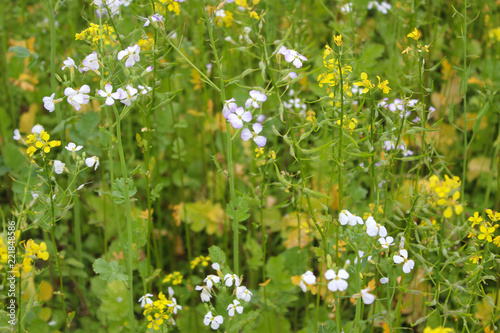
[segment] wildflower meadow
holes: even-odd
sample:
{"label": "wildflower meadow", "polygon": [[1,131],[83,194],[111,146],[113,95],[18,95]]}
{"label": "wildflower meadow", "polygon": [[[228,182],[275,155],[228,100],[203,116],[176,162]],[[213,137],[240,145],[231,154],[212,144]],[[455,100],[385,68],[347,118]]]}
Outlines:
{"label": "wildflower meadow", "polygon": [[500,0],[355,0],[4,0],[0,5],[0,84],[0,331],[30,333],[67,332],[144,332],[379,333],[402,332],[431,333],[486,333],[500,331]]}

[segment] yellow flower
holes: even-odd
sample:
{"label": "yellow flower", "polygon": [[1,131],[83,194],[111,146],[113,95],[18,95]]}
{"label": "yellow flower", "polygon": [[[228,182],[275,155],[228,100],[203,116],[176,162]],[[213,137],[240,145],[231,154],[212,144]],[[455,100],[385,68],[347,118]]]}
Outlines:
{"label": "yellow flower", "polygon": [[419,30],[415,28],[414,31],[413,31],[406,36],[409,37],[415,40],[419,40],[420,39],[422,35],[420,31]]}
{"label": "yellow flower", "polygon": [[175,2],[170,2],[167,7],[168,10],[175,13],[177,15],[181,14],[180,13],[180,7],[179,3],[174,1]]}
{"label": "yellow flower", "polygon": [[496,228],[494,227],[487,228],[486,226],[480,226],[480,232],[481,232],[478,237],[479,240],[487,239],[486,240],[491,243],[492,241],[492,235],[495,231]]}
{"label": "yellow flower", "polygon": [[260,147],[261,148],[255,148],[255,150],[254,150],[256,153],[255,157],[257,157],[257,158],[264,154],[264,148]]}
{"label": "yellow flower", "polygon": [[495,222],[500,220],[500,213],[492,211],[491,209],[487,209],[486,212],[488,215],[488,216],[492,222]]}
{"label": "yellow flower", "polygon": [[259,16],[256,11],[251,11],[250,13],[250,17],[255,19],[258,20],[259,18]]}
{"label": "yellow flower", "polygon": [[475,211],[474,216],[469,217],[468,221],[472,222],[472,229],[476,224],[480,224],[483,220],[482,217],[480,217],[478,212],[476,212]]}
{"label": "yellow flower", "polygon": [[374,87],[374,86],[368,78],[367,74],[364,71],[363,73],[362,71],[361,76],[362,81],[356,82],[355,81],[354,85],[364,87],[364,88],[362,91],[362,93],[366,93],[371,89]]}
{"label": "yellow flower", "polygon": [[336,35],[338,36],[334,36],[334,41],[337,46],[341,46],[343,44],[342,35]]}
{"label": "yellow flower", "polygon": [[27,154],[31,157],[38,149],[43,150],[44,153],[49,153],[50,149],[61,145],[61,141],[55,140],[50,141],[50,135],[45,131],[41,131],[41,134],[32,134],[28,135],[27,144],[35,144],[30,146],[27,150]]}
{"label": "yellow flower", "polygon": [[482,257],[481,255],[474,255],[468,260],[473,261],[471,262],[475,264],[478,263],[479,260],[483,258]]}
{"label": "yellow flower", "polygon": [[494,245],[497,245],[495,246],[500,247],[500,236],[498,236],[494,238],[493,241]]}
{"label": "yellow flower", "polygon": [[402,54],[408,53],[412,50],[411,47],[410,48],[409,46],[405,48],[402,52]]}
{"label": "yellow flower", "polygon": [[389,81],[387,80],[381,82],[380,78],[381,77],[377,76],[379,82],[377,86],[378,86],[378,88],[382,90],[384,94],[388,94],[391,89],[392,88],[388,87]]}

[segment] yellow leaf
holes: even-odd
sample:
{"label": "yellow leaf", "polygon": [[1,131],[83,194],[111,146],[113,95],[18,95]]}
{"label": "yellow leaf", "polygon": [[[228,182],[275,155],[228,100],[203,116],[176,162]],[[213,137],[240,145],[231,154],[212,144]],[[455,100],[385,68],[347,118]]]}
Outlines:
{"label": "yellow leaf", "polygon": [[18,127],[21,133],[31,133],[31,129],[35,124],[35,120],[38,109],[38,105],[36,104],[31,104],[29,108],[28,112],[22,113],[20,119]]}
{"label": "yellow leaf", "polygon": [[38,315],[38,319],[39,318],[44,321],[47,322],[50,320],[52,313],[52,312],[51,308],[47,307],[43,307]]}
{"label": "yellow leaf", "polygon": [[53,295],[53,288],[51,284],[46,281],[42,281],[40,285],[39,291],[37,296],[39,301],[47,301],[51,299]]}
{"label": "yellow leaf", "polygon": [[489,174],[491,171],[491,159],[487,157],[481,156],[480,157],[476,157],[471,159],[468,164],[468,168],[467,179],[468,181],[472,181],[478,177],[481,173],[484,173]]}
{"label": "yellow leaf", "polygon": [[[259,286],[264,286],[264,287],[268,285],[271,280],[272,279],[267,279],[265,282],[261,283],[259,283]],[[292,277],[292,284],[293,282],[293,278],[295,277]]]}

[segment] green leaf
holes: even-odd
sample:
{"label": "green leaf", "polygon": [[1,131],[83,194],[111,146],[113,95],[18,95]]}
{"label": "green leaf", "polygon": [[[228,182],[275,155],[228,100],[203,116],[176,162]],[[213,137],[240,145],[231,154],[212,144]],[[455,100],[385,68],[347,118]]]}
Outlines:
{"label": "green leaf", "polygon": [[233,317],[233,318],[238,321],[234,324],[232,323],[230,327],[230,331],[228,332],[238,332],[246,326],[249,325],[259,317],[261,311],[255,310],[252,311],[246,312],[240,315]]}
{"label": "green leaf", "polygon": [[13,46],[8,49],[8,52],[13,52],[15,53],[14,57],[26,58],[31,56],[31,52],[28,49],[21,46]]}
{"label": "green leaf", "polygon": [[209,248],[209,254],[210,258],[213,263],[217,263],[222,266],[226,261],[226,256],[222,249],[221,249],[217,246],[214,245]]}
{"label": "green leaf", "polygon": [[[120,178],[115,180],[113,184],[113,199],[116,204],[124,204],[125,202],[126,196],[126,186],[124,178]],[[134,185],[133,181],[130,177],[128,180],[128,196],[129,198],[133,197],[136,193],[137,189]]]}
{"label": "green leaf", "polygon": [[228,216],[233,220],[237,219],[238,222],[242,222],[246,220],[250,217],[250,214],[248,213],[249,209],[248,205],[244,197],[238,197],[235,201],[231,200],[231,201],[227,206],[227,207],[226,211]]}
{"label": "green leaf", "polygon": [[116,280],[121,281],[127,281],[129,277],[125,274],[123,274],[123,267],[119,265],[117,261],[113,261],[110,263],[106,262],[104,259],[100,258],[93,263],[93,269],[96,274],[98,274],[101,279],[109,283],[110,283]]}
{"label": "green leaf", "polygon": [[159,183],[157,184],[156,184],[155,188],[151,190],[151,198],[153,202],[160,197],[159,191],[160,192],[163,188],[163,183]]}
{"label": "green leaf", "polygon": [[100,118],[99,113],[95,112],[86,112],[80,119],[75,126],[75,128],[70,131],[70,136],[71,140],[78,144],[84,144],[88,141],[95,139],[99,134],[99,128]]}

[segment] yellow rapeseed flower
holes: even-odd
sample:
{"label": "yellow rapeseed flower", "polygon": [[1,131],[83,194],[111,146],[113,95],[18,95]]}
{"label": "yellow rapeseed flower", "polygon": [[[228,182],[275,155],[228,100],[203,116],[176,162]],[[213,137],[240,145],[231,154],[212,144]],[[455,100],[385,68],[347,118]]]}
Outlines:
{"label": "yellow rapeseed flower", "polygon": [[371,89],[375,87],[375,85],[371,83],[372,82],[368,79],[368,75],[364,72],[362,72],[361,75],[361,80],[363,81],[355,82],[354,85],[364,87],[364,88],[362,91],[362,93],[366,93]]}
{"label": "yellow rapeseed flower", "polygon": [[388,85],[389,83],[388,79],[381,82],[381,80],[379,76],[377,76],[379,82],[377,86],[378,88],[382,90],[384,94],[388,94],[391,89]]}
{"label": "yellow rapeseed flower", "polygon": [[342,35],[336,35],[338,36],[334,36],[334,41],[337,46],[341,46],[343,44]]}
{"label": "yellow rapeseed flower", "polygon": [[483,225],[484,226],[480,226],[480,232],[481,232],[478,237],[479,240],[487,239],[486,240],[491,243],[493,241],[492,236],[496,229],[495,227],[491,227],[487,228],[487,227]]}
{"label": "yellow rapeseed flower", "polygon": [[406,36],[409,37],[415,40],[419,40],[422,36],[422,34],[419,30],[415,28],[414,31],[413,31]]}

